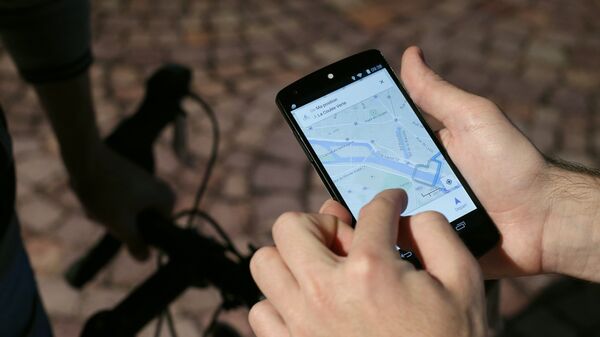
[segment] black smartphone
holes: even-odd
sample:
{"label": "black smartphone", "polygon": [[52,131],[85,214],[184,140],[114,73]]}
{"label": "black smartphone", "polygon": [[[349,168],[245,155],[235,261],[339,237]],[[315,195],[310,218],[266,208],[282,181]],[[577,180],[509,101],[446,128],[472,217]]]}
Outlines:
{"label": "black smartphone", "polygon": [[352,213],[354,222],[363,206],[382,190],[393,188],[402,188],[408,193],[408,205],[402,215],[406,216],[432,209],[443,214],[475,256],[480,256],[492,248],[499,240],[499,233],[492,221],[423,118],[421,114],[379,51],[367,50],[334,63],[304,77],[281,90],[277,95],[276,102],[304,151],[334,199],[340,202]]}

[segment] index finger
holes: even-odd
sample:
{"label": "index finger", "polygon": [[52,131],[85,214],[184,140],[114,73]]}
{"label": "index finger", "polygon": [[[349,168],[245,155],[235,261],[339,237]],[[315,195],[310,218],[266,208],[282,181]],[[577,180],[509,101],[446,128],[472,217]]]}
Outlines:
{"label": "index finger", "polygon": [[343,237],[346,242],[351,235],[352,228],[335,217],[330,215],[311,214],[288,212],[279,217],[272,229],[273,238],[276,246],[286,264],[300,284],[308,277],[312,277],[311,272],[334,265],[342,258],[333,249]]}
{"label": "index finger", "polygon": [[354,251],[366,251],[377,254],[384,251],[390,252],[396,255],[395,245],[397,241],[398,230],[400,214],[404,211],[407,205],[407,196],[405,191],[401,189],[390,189],[379,193],[373,199],[361,209],[355,229],[352,247],[350,254]]}

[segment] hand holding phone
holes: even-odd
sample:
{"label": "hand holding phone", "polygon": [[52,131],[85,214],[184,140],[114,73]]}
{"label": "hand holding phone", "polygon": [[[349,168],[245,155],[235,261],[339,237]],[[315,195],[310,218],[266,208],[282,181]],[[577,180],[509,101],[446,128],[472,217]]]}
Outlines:
{"label": "hand holding phone", "polygon": [[332,196],[352,213],[354,222],[363,206],[382,190],[393,188],[403,188],[408,194],[408,204],[402,215],[407,216],[430,210],[440,212],[447,218],[474,255],[479,256],[493,247],[499,239],[497,230],[479,201],[432,132],[389,66],[377,50],[369,50],[344,59],[306,76],[285,88],[277,96],[277,103],[309,159],[319,174]]}

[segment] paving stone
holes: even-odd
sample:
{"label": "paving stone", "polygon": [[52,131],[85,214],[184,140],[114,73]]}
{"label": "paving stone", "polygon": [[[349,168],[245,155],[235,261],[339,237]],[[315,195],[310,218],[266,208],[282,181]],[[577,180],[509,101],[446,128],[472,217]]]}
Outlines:
{"label": "paving stone", "polygon": [[279,189],[298,190],[302,188],[304,183],[304,172],[301,166],[295,165],[285,165],[267,162],[258,166],[253,177],[253,187],[260,189]]}
{"label": "paving stone", "polygon": [[82,326],[84,321],[80,319],[72,317],[65,317],[53,315],[51,319],[51,324],[53,329],[54,335],[64,337],[75,337],[80,336]]}
{"label": "paving stone", "polygon": [[7,74],[14,74],[15,72],[15,68],[16,68],[12,60],[13,59],[9,57],[8,53],[4,50],[2,50],[2,55],[0,58],[0,72],[1,72],[3,76],[11,76]]}
{"label": "paving stone", "polygon": [[166,175],[172,176],[175,172],[180,166],[180,164],[172,148],[165,146],[157,146],[154,150],[156,169],[156,171],[160,177]]}
{"label": "paving stone", "polygon": [[256,227],[254,230],[255,233],[269,233],[274,222],[282,213],[289,211],[301,211],[302,207],[298,199],[292,195],[288,194],[277,194],[273,193],[263,197],[258,197],[253,200],[253,209],[255,212],[255,219],[254,223]]}
{"label": "paving stone", "polygon": [[319,188],[324,187],[324,185],[320,177],[317,172],[313,167],[310,171],[309,176],[309,183],[311,188]]}
{"label": "paving stone", "polygon": [[267,141],[269,145],[265,150],[265,153],[276,158],[282,159],[291,163],[298,164],[308,164],[308,160],[296,138],[294,137],[290,128],[286,125],[282,125],[274,130]]}
{"label": "paving stone", "polygon": [[321,42],[313,45],[313,49],[314,53],[328,63],[334,62],[335,61],[346,56],[347,52],[343,46],[339,46],[330,42]]}
{"label": "paving stone", "polygon": [[251,153],[246,151],[240,151],[238,150],[228,155],[225,160],[226,166],[230,167],[244,170],[248,168],[253,164],[254,160]]}
{"label": "paving stone", "polygon": [[600,70],[600,61],[598,57],[600,51],[600,47],[596,44],[577,44],[571,48],[569,54],[571,63],[578,66],[586,69],[595,70]]}
{"label": "paving stone", "polygon": [[[81,204],[73,191],[65,186],[64,185],[65,189],[57,196],[56,200],[62,205],[62,207],[68,210],[70,209],[74,209],[81,210]],[[17,193],[20,194],[20,192]]]}
{"label": "paving stone", "polygon": [[25,245],[27,251],[33,268],[36,272],[36,275],[52,275],[56,277],[56,274],[62,273],[63,269],[62,260],[65,254],[65,249],[57,241],[47,237],[34,236],[24,233]]}
{"label": "paving stone", "polygon": [[84,290],[83,294],[80,314],[84,317],[89,317],[100,310],[110,309],[125,297],[126,292],[122,289],[114,287],[110,288],[93,287],[89,287]]}
{"label": "paving stone", "polygon": [[60,218],[62,211],[59,206],[38,196],[38,197],[30,200],[23,204],[19,205],[19,216],[22,223],[25,228],[36,233],[49,233],[57,223]]}
{"label": "paving stone", "polygon": [[529,138],[538,149],[543,153],[547,154],[556,148],[556,136],[557,132],[553,129],[545,127],[539,124],[534,124],[528,133]]}
{"label": "paving stone", "polygon": [[153,274],[156,269],[156,251],[153,250],[148,260],[142,262],[134,259],[124,247],[123,248],[111,263],[111,283],[117,286],[132,288],[140,284],[150,276]]}
{"label": "paving stone", "polygon": [[586,94],[582,92],[572,88],[567,88],[563,87],[554,92],[551,101],[563,114],[563,116],[574,115],[581,115],[585,116],[589,111],[589,102]]}
{"label": "paving stone", "polygon": [[569,84],[576,88],[580,88],[586,90],[595,90],[600,82],[600,77],[599,73],[591,72],[579,69],[568,69],[565,74],[568,85]]}
{"label": "paving stone", "polygon": [[56,236],[63,244],[71,246],[71,248],[82,248],[87,250],[93,244],[105,233],[105,228],[87,218],[81,211],[70,212],[68,217],[60,222],[57,229],[54,233]]}
{"label": "paving stone", "polygon": [[325,201],[332,198],[331,197],[330,195],[327,191],[325,187],[322,187],[322,188],[311,191],[308,198],[309,198],[308,203],[308,210],[306,211],[313,212],[318,212]]}
{"label": "paving stone", "polygon": [[192,320],[186,318],[180,317],[175,317],[176,325],[176,330],[179,335],[183,336],[198,337],[202,336],[202,335],[196,322]]}
{"label": "paving stone", "polygon": [[221,297],[217,290],[211,289],[189,289],[177,300],[174,306],[180,308],[177,310],[186,313],[192,314],[214,310],[221,302]]}
{"label": "paving stone", "polygon": [[558,72],[552,68],[535,63],[530,63],[527,67],[523,75],[524,80],[530,82],[530,85],[535,85],[539,86],[544,85],[550,85],[554,83],[558,80]]}
{"label": "paving stone", "polygon": [[430,62],[430,54],[439,54],[448,47],[449,43],[448,39],[446,35],[443,31],[436,31],[433,30],[426,32],[420,40],[418,44],[422,49],[427,57],[427,61]]}
{"label": "paving stone", "polygon": [[510,59],[502,57],[495,55],[491,55],[486,61],[486,66],[501,73],[511,73],[517,69],[518,65],[514,59]]}
{"label": "paving stone", "polygon": [[51,315],[73,317],[78,315],[80,309],[82,296],[80,292],[72,288],[63,280],[51,277],[40,277],[38,281],[41,297],[47,312]]}
{"label": "paving stone", "polygon": [[235,136],[235,142],[241,147],[246,149],[255,150],[259,149],[263,144],[265,140],[266,136],[263,131],[265,130],[261,128],[245,128],[238,132]]}
{"label": "paving stone", "polygon": [[563,65],[566,61],[565,53],[561,47],[547,42],[537,41],[533,41],[528,50],[527,55],[533,62],[538,62],[546,64],[553,66],[559,66]]}
{"label": "paving stone", "polygon": [[223,194],[228,197],[235,198],[242,198],[247,195],[248,195],[249,191],[249,183],[246,175],[236,172],[229,174],[225,182],[223,189]]}
{"label": "paving stone", "polygon": [[[264,85],[264,81],[254,78],[251,78],[242,80],[238,81],[235,81],[234,85],[235,85],[237,91],[241,94],[249,94],[247,93],[254,94],[260,91],[260,88]],[[247,70],[244,66],[243,71],[247,71]]]}
{"label": "paving stone", "polygon": [[501,55],[514,60],[517,59],[522,51],[522,47],[521,44],[523,40],[519,38],[512,34],[503,33],[503,34],[495,34],[491,41],[491,48],[493,53]]}
{"label": "paving stone", "polygon": [[598,132],[594,132],[592,136],[592,147],[593,153],[597,155],[598,154],[600,153],[600,135]]}
{"label": "paving stone", "polygon": [[41,151],[22,160],[19,158],[16,159],[17,173],[18,178],[30,183],[46,183],[55,179],[58,175],[62,173],[58,158],[50,156]]}
{"label": "paving stone", "polygon": [[522,80],[516,79],[511,76],[499,76],[494,80],[495,94],[504,98],[512,104],[530,104],[540,99],[545,92],[546,87],[542,85],[532,85]]}
{"label": "paving stone", "polygon": [[133,67],[127,66],[119,66],[112,69],[111,76],[112,85],[116,87],[115,89],[117,90],[121,88],[133,86],[138,86],[140,81],[137,71]]}
{"label": "paving stone", "polygon": [[13,155],[17,158],[24,158],[30,155],[36,155],[36,151],[37,152],[41,151],[41,145],[37,139],[27,137],[19,137],[17,138],[13,137]]}
{"label": "paving stone", "polygon": [[[561,126],[562,135],[563,139],[562,150],[575,153],[582,153],[586,152],[588,128],[589,123],[585,117],[580,115],[567,116]],[[573,132],[573,130],[578,130],[577,132]]]}
{"label": "paving stone", "polygon": [[241,335],[246,336],[252,336],[252,332],[249,325],[248,320],[248,310],[243,308],[232,310],[224,312],[221,316],[221,321],[226,322],[237,330]]}
{"label": "paving stone", "polygon": [[484,91],[486,86],[489,82],[489,78],[486,74],[479,71],[479,68],[474,67],[456,66],[451,72],[446,75],[446,79],[452,83],[468,91],[473,93],[480,94]]}
{"label": "paving stone", "polygon": [[[218,202],[210,206],[209,212],[219,223],[226,232],[233,236],[246,232],[246,225],[250,217],[251,211],[250,206],[245,202],[236,203]],[[214,235],[214,231],[208,230],[211,235]]]}

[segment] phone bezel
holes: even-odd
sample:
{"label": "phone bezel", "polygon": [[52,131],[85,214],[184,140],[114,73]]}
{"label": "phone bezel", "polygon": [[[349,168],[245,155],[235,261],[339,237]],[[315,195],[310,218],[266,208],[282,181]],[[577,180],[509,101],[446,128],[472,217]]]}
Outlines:
{"label": "phone bezel", "polygon": [[[464,221],[468,226],[457,232],[466,245],[475,256],[479,257],[496,245],[500,239],[500,235],[496,227],[476,196],[441,144],[406,91],[392,69],[378,50],[370,49],[348,57],[320,69],[298,80],[284,88],[277,94],[276,101],[277,105],[308,158],[333,198],[344,205],[348,210],[348,206],[314,151],[303,132],[291,113],[291,105],[294,104],[299,107],[353,82],[350,77],[358,72],[380,64],[387,70],[398,87],[436,145],[476,206],[475,210],[451,222],[454,227]],[[329,78],[328,74],[334,74],[333,78]],[[356,221],[353,215],[352,220],[354,225]]]}

